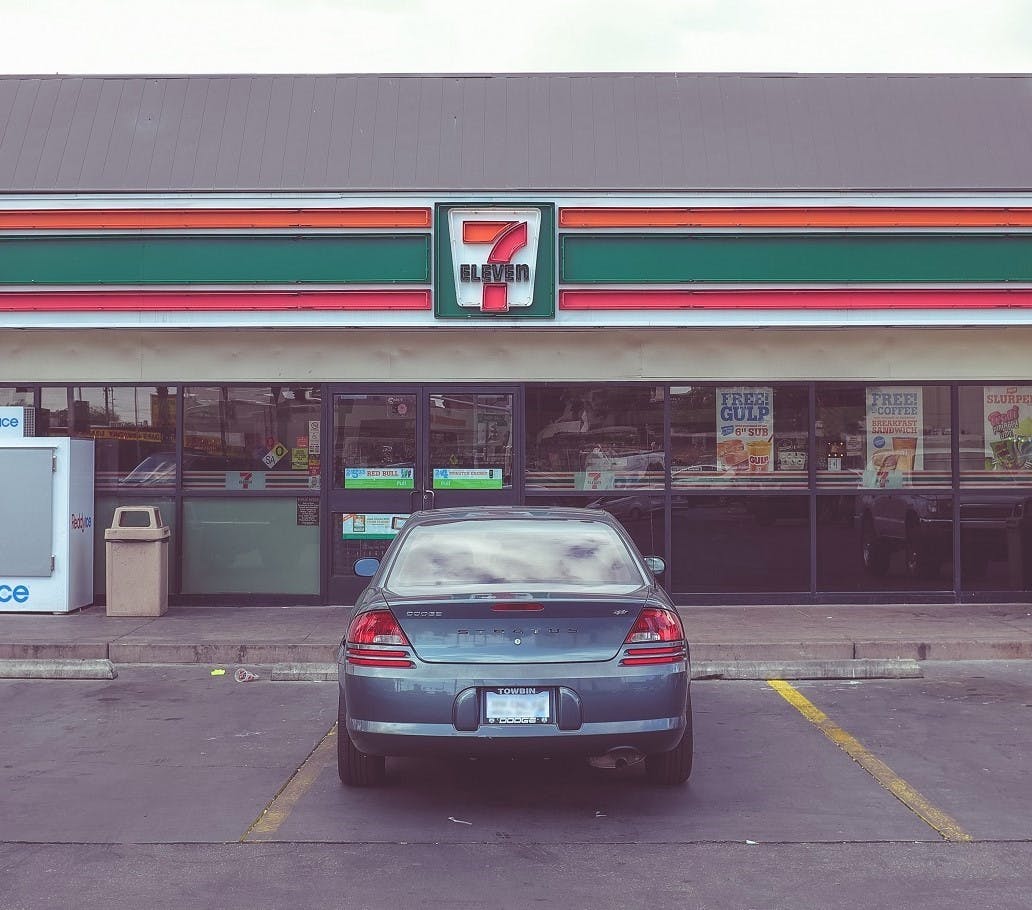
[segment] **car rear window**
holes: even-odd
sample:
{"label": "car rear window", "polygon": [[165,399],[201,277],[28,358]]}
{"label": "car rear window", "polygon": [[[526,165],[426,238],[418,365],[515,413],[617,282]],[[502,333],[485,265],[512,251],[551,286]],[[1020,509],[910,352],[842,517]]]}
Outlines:
{"label": "car rear window", "polygon": [[501,520],[461,521],[415,526],[399,544],[399,548],[385,580],[385,587],[402,595],[443,588],[503,585],[524,589],[640,587],[646,581],[629,549],[617,532],[606,523],[587,520]]}

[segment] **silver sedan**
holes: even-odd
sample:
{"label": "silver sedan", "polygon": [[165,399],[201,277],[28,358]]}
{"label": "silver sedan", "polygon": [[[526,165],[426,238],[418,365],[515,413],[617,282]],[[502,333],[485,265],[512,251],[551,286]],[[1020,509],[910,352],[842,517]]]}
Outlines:
{"label": "silver sedan", "polygon": [[415,513],[380,561],[359,560],[355,572],[370,575],[339,651],[338,765],[341,781],[352,786],[371,786],[384,780],[385,756],[584,755],[603,766],[620,767],[643,760],[651,782],[680,785],[690,776],[693,753],[689,652],[680,617],[655,577],[663,568],[662,559],[642,557],[620,525],[605,513],[582,509],[481,507]]}

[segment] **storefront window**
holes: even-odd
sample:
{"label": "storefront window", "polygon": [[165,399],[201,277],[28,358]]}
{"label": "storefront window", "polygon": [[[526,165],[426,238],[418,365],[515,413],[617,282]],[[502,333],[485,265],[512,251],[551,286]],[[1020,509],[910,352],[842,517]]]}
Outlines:
{"label": "storefront window", "polygon": [[40,408],[37,414],[36,427],[37,436],[69,436],[71,432],[68,416],[68,388],[62,387],[45,387],[41,388]]}
{"label": "storefront window", "polygon": [[728,593],[804,592],[810,589],[810,542],[809,497],[804,495],[752,495],[730,496],[706,495],[674,496],[671,515],[670,589],[676,593]]}
{"label": "storefront window", "polygon": [[74,387],[75,435],[93,438],[95,442],[95,477],[97,490],[132,489],[149,489],[174,486],[176,478],[176,388],[171,386],[109,387]]}
{"label": "storefront window", "polygon": [[950,495],[934,491],[878,489],[856,494],[822,494],[817,497],[817,585],[819,591],[833,593],[925,590],[929,591],[950,590],[953,584],[953,499]]}
{"label": "storefront window", "polygon": [[698,385],[671,387],[671,433],[672,485],[675,490],[705,486],[726,486],[758,488],[806,488],[808,483],[807,467],[809,423],[808,390],[803,386]]}
{"label": "storefront window", "polygon": [[187,499],[183,504],[183,539],[182,588],[184,594],[257,593],[284,594],[318,594],[320,582],[319,573],[320,531],[318,507],[306,499],[282,498],[229,499]]}
{"label": "storefront window", "polygon": [[482,489],[510,489],[512,485],[512,394],[475,394],[443,393],[430,395],[429,405],[430,459],[430,474],[433,489],[477,488]]}
{"label": "storefront window", "polygon": [[415,489],[415,468],[417,401],[414,394],[342,394],[334,397],[333,488],[338,489]]}
{"label": "storefront window", "polygon": [[183,460],[184,486],[188,488],[241,491],[318,490],[320,486],[320,450],[321,402],[318,386],[277,386],[231,386],[189,387],[184,390],[184,425]]}
{"label": "storefront window", "polygon": [[959,390],[959,428],[960,480],[962,485],[970,487],[1003,486],[1009,488],[1032,488],[1032,383],[1025,385],[993,385],[961,386]]}
{"label": "storefront window", "polygon": [[665,459],[663,444],[664,387],[647,385],[605,386],[567,385],[528,388],[526,395],[527,456],[527,488],[533,490],[572,490],[598,492],[634,489],[663,489],[665,481]]}
{"label": "storefront window", "polygon": [[33,406],[35,402],[34,399],[34,390],[29,387],[6,387],[0,386],[0,406]]}
{"label": "storefront window", "polygon": [[961,585],[967,591],[1032,591],[1032,495],[1028,488],[1019,487],[1006,491],[968,492],[961,496],[960,511]]}
{"label": "storefront window", "polygon": [[818,386],[816,391],[817,409],[815,427],[817,481],[821,487],[844,487],[876,490],[921,487],[942,487],[951,485],[951,436],[950,391],[948,386],[870,384],[849,386]]}
{"label": "storefront window", "polygon": [[626,495],[605,495],[586,501],[583,497],[571,496],[534,497],[531,504],[545,506],[560,506],[604,510],[620,522],[643,555],[663,556],[665,548],[665,494],[660,493],[634,493]]}

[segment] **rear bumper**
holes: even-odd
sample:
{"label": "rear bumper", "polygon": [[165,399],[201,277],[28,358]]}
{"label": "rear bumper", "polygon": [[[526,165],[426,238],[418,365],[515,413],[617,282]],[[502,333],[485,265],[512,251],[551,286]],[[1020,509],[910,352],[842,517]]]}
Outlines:
{"label": "rear bumper", "polygon": [[374,755],[407,756],[445,755],[460,756],[503,756],[600,755],[616,747],[634,748],[646,754],[668,751],[679,743],[685,728],[685,716],[636,722],[585,725],[578,731],[560,731],[553,725],[539,725],[532,728],[493,727],[471,732],[459,732],[451,724],[395,724],[347,719],[348,732],[358,749]]}
{"label": "rear bumper", "polygon": [[[664,752],[676,747],[685,730],[690,675],[688,661],[658,666],[620,667],[616,660],[585,663],[501,665],[495,664],[429,664],[418,660],[415,668],[404,670],[338,664],[342,717],[357,748],[374,755],[542,755],[565,754],[598,755],[617,747],[631,747],[646,753]],[[552,723],[500,726],[484,722],[482,692],[486,687],[532,686],[554,690]]]}

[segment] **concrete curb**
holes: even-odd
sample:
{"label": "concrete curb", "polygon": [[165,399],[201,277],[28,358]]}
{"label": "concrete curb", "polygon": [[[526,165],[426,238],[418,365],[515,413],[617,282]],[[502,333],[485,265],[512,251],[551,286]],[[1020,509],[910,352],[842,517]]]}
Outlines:
{"label": "concrete curb", "polygon": [[336,681],[338,677],[337,667],[336,663],[293,663],[291,664],[280,664],[273,667],[269,677],[273,681]]}
{"label": "concrete curb", "polygon": [[111,661],[106,659],[86,659],[12,660],[0,660],[0,679],[29,679],[110,680],[117,678],[117,671]]}
{"label": "concrete curb", "polygon": [[240,643],[209,641],[194,643],[164,642],[112,642],[108,650],[108,657],[117,664],[170,664],[275,665],[281,663],[317,663],[332,660],[335,656],[338,643],[281,644],[260,642]]}
{"label": "concrete curb", "polygon": [[847,679],[888,679],[921,678],[925,674],[917,661],[907,659],[903,660],[854,659],[850,660],[744,661],[724,661],[692,662],[692,680],[762,680],[771,679],[794,680]]}

